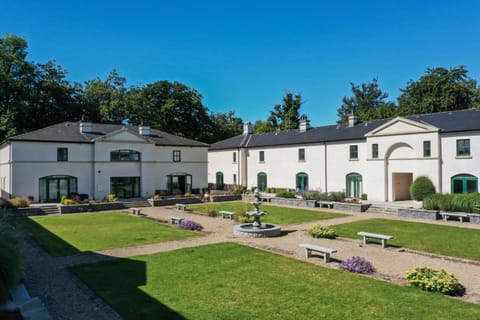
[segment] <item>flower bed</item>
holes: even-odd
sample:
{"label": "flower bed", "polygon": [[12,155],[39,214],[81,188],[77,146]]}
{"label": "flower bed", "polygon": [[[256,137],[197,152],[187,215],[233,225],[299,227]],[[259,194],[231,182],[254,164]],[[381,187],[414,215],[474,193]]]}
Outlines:
{"label": "flower bed", "polygon": [[370,204],[360,204],[354,203],[338,202],[334,202],[333,207],[335,210],[344,211],[361,212],[365,212],[372,205]]}

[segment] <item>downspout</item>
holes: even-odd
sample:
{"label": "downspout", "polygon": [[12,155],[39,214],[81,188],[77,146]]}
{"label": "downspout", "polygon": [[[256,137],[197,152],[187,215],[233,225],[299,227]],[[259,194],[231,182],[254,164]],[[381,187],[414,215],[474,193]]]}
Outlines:
{"label": "downspout", "polygon": [[438,134],[438,182],[439,186],[438,187],[438,191],[439,193],[443,193],[443,178],[442,159],[442,143],[441,139],[440,132],[436,133]]}
{"label": "downspout", "polygon": [[12,179],[13,175],[13,144],[9,142],[8,142],[10,147],[9,148],[9,188],[9,196],[10,200],[13,193],[13,183]]}
{"label": "downspout", "polygon": [[324,172],[325,188],[325,192],[328,192],[328,185],[327,168],[328,170],[327,161],[327,144],[328,143],[324,142],[324,168],[325,174]]}

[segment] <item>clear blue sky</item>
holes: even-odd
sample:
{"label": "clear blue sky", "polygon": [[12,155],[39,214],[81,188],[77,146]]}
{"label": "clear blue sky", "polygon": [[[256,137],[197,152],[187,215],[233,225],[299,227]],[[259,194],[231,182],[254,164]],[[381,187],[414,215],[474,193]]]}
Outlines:
{"label": "clear blue sky", "polygon": [[204,97],[203,102],[213,112],[225,112],[232,110],[246,121],[265,120],[275,104],[280,102],[285,91],[301,92],[304,102],[301,112],[307,114],[314,126],[335,123],[337,110],[343,96],[351,94],[349,82],[359,84],[377,78],[381,89],[389,93],[393,102],[409,80],[417,80],[428,67],[465,65],[471,77],[480,80],[480,1],[423,1],[419,0],[379,1],[192,1],[47,1],[2,0],[0,8],[0,37],[12,34],[23,36],[29,43],[29,59],[38,63],[54,60],[68,71],[69,80],[80,82],[96,78],[104,79],[110,70],[115,69],[132,85],[148,84],[160,80],[178,81],[197,89]]}

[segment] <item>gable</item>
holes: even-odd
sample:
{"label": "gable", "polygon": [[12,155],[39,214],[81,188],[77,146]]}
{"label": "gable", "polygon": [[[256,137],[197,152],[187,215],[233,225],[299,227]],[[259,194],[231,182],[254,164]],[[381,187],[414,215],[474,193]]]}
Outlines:
{"label": "gable", "polygon": [[427,133],[440,131],[438,128],[424,123],[415,121],[401,117],[398,117],[365,134],[366,137],[381,136],[401,135],[410,134]]}
{"label": "gable", "polygon": [[104,136],[101,140],[107,142],[105,141],[118,142],[146,142],[146,140],[142,137],[125,130],[121,130],[123,131],[118,131],[108,135]]}

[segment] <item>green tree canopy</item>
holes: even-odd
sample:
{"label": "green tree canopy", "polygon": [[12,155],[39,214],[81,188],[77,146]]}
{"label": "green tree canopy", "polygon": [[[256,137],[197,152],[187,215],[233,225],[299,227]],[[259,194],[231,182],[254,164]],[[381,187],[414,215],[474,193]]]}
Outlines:
{"label": "green tree canopy", "polygon": [[355,85],[354,83],[350,83],[353,96],[350,97],[344,96],[342,100],[342,105],[337,111],[338,119],[337,123],[346,123],[348,120],[348,116],[353,113],[357,116],[359,121],[364,121],[391,117],[395,115],[396,111],[395,104],[386,100],[388,97],[388,93],[382,91],[378,85],[377,79],[373,79],[371,83],[363,83],[360,85]]}
{"label": "green tree canopy", "polygon": [[402,93],[398,98],[399,110],[399,115],[407,115],[429,113],[466,109],[474,107],[478,105],[478,89],[476,86],[476,81],[467,76],[468,72],[463,65],[448,69],[440,67],[427,69],[425,75],[421,76],[419,80],[415,81],[410,81],[405,89],[401,89]]}
{"label": "green tree canopy", "polygon": [[300,115],[299,114],[299,110],[302,104],[301,97],[301,93],[295,94],[286,91],[282,99],[282,104],[278,104],[274,106],[274,110],[272,111],[270,116],[267,121],[269,121],[271,126],[276,129],[287,130],[294,129],[298,129]]}

